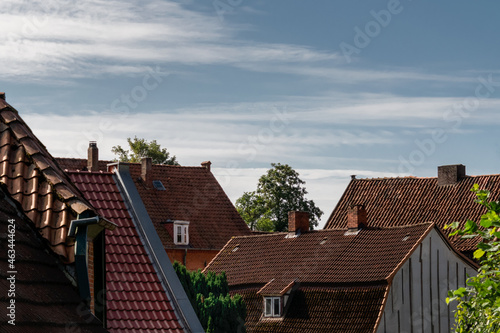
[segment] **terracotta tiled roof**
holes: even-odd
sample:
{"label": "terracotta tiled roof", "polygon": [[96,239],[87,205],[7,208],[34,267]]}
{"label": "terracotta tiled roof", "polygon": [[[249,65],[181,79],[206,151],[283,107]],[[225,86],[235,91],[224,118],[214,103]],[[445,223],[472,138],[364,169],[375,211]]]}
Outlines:
{"label": "terracotta tiled roof", "polygon": [[361,229],[357,235],[347,235],[345,230],[324,230],[307,232],[297,237],[287,238],[288,233],[277,233],[258,236],[238,237],[232,238],[205,269],[219,273],[225,270],[230,286],[254,284],[266,284],[275,278],[274,289],[282,289],[295,280],[302,284],[307,283],[350,284],[385,281],[403,261],[413,248],[419,244],[421,239],[435,226],[432,222],[417,225],[382,229],[376,228]]}
{"label": "terracotta tiled roof", "polygon": [[141,179],[141,164],[130,164],[130,172],[139,193],[150,217],[153,222],[162,242],[166,248],[175,248],[171,227],[168,231],[169,223],[164,224],[169,220],[178,220],[189,221],[189,240],[192,248],[211,249],[221,249],[232,236],[250,235],[252,233],[240,216],[216,179],[210,171],[204,167],[188,167],[161,165],[152,165],[151,180],[160,180],[165,187],[166,191],[160,191],[154,188],[151,182],[147,184]]}
{"label": "terracotta tiled roof", "polygon": [[297,332],[310,333],[322,332],[327,333],[366,333],[373,332],[378,317],[383,305],[385,295],[388,285],[375,285],[377,286],[334,288],[302,287],[294,293],[289,310],[283,319],[260,320],[263,312],[263,305],[262,296],[258,295],[255,288],[243,289],[234,289],[231,293],[239,293],[243,298],[247,308],[246,327],[248,332],[286,332],[293,333]]}
{"label": "terracotta tiled roof", "polygon": [[107,327],[110,332],[183,332],[171,303],[161,283],[130,216],[111,173],[104,172],[69,172],[70,177],[91,203],[97,210],[100,215],[117,224],[118,228],[113,231],[106,230]]}
{"label": "terracotta tiled roof", "polygon": [[[2,318],[0,325],[0,332],[52,332],[57,333],[70,332],[107,332],[99,321],[87,310],[83,307],[84,303],[63,272],[60,268],[61,264],[42,240],[41,236],[37,232],[31,222],[16,211],[3,197],[0,201],[0,288],[1,292],[0,297],[0,314]],[[9,283],[6,279],[9,275],[8,258],[8,219],[15,219],[15,264],[16,275],[15,288],[16,326],[7,323],[8,318],[6,312],[10,301],[8,297]]]}
{"label": "terracotta tiled roof", "polygon": [[21,118],[16,110],[4,102],[0,100],[0,182],[7,185],[7,189],[10,194],[22,207],[25,213],[35,224],[42,236],[48,240],[52,249],[67,263],[74,262],[74,252],[73,243],[66,239],[67,234],[71,220],[77,219],[78,214],[86,212],[93,212],[93,209],[67,177],[47,150]]}
{"label": "terracotta tiled roof", "polygon": [[[356,232],[350,232],[344,229],[311,231],[297,236],[287,233],[280,233],[232,238],[206,268],[205,271],[222,272],[226,273],[231,292],[241,294],[246,302],[248,312],[246,320],[248,332],[374,332],[377,321],[382,312],[386,293],[395,274],[427,235],[435,228],[435,223],[423,223],[417,225],[388,228],[364,228]],[[274,296],[283,295],[287,290],[291,290],[291,300],[287,312],[283,317],[275,319],[262,318],[263,296]]]}
{"label": "terracotta tiled roof", "polygon": [[[75,158],[61,158],[57,157],[55,158],[61,169],[62,169],[66,171],[88,171],[87,168],[87,159]],[[114,163],[113,161],[98,160],[98,170],[103,172],[107,171],[107,164]]]}
{"label": "terracotta tiled roof", "polygon": [[[437,178],[418,178],[412,177],[368,179],[353,179],[348,186],[342,197],[330,216],[324,229],[343,228],[347,227],[347,210],[350,205],[364,204],[367,212],[368,225],[378,227],[398,226],[419,223],[427,221],[434,221],[441,229],[446,224],[456,221],[463,223],[468,219],[479,221],[481,216],[487,211],[481,206],[474,202],[476,196],[470,190],[475,183],[479,184],[480,188],[491,190],[491,198],[497,200],[500,196],[500,175],[486,175],[484,176],[467,176],[454,185],[437,186]],[[463,239],[455,238],[451,240],[460,251],[471,251],[477,243],[477,239]],[[444,230],[445,234],[449,234],[449,230]]]}

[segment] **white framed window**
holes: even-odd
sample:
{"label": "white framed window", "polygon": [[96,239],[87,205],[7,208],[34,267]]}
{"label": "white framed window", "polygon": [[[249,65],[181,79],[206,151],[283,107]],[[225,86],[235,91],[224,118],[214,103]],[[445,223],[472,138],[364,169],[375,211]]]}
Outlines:
{"label": "white framed window", "polygon": [[179,245],[188,245],[189,243],[189,222],[187,221],[174,221],[174,229],[173,227],[174,233],[174,244]]}
{"label": "white framed window", "polygon": [[282,313],[282,304],[281,297],[264,297],[264,316],[267,317],[281,317]]}

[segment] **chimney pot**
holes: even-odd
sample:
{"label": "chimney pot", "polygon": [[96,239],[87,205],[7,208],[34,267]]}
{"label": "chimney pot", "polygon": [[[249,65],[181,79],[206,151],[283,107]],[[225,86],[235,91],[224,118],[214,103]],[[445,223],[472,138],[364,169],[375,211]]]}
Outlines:
{"label": "chimney pot", "polygon": [[205,168],[209,171],[211,170],[211,164],[213,164],[209,161],[205,161],[201,163],[201,166]]}
{"label": "chimney pot", "polygon": [[6,93],[4,92],[0,92],[0,99],[4,100],[5,102],[6,98]]}
{"label": "chimney pot", "polygon": [[290,211],[288,215],[288,231],[291,233],[303,233],[309,231],[310,227],[309,222],[309,214],[308,212],[296,211]]}
{"label": "chimney pot", "polygon": [[144,158],[142,158],[141,163],[141,177],[144,182],[148,183],[150,179],[149,178],[151,177],[152,163],[152,158],[148,157]]}
{"label": "chimney pot", "polygon": [[438,166],[438,186],[446,185],[450,185],[457,184],[460,180],[466,176],[466,166],[461,164],[457,164],[455,165],[450,165]]}
{"label": "chimney pot", "polygon": [[98,171],[99,170],[98,165],[98,151],[97,144],[94,140],[89,142],[88,154],[87,165],[87,169],[92,172]]}
{"label": "chimney pot", "polygon": [[350,231],[354,231],[367,226],[367,213],[364,205],[354,205],[349,208],[348,215],[348,222],[347,226],[349,230]]}

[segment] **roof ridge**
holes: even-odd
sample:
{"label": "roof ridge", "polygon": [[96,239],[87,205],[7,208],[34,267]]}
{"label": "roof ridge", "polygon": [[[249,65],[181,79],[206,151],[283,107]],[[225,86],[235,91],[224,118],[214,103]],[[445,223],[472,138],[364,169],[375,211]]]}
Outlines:
{"label": "roof ridge", "polygon": [[[357,178],[353,179],[354,181],[365,180],[392,180],[399,179],[397,180],[408,179],[424,180],[429,179],[435,179],[439,178],[437,176],[429,177],[414,176],[410,175],[411,176],[406,176],[386,177],[377,177],[369,178],[371,177],[361,178]],[[467,178],[467,177],[471,178],[486,177],[496,176],[500,176],[500,174],[488,174],[484,175],[466,175],[462,178]]]}
{"label": "roof ridge", "polygon": [[68,170],[70,171],[65,171],[66,174],[79,174],[98,175],[111,175],[115,174],[113,172],[105,171],[98,171],[80,170]]}

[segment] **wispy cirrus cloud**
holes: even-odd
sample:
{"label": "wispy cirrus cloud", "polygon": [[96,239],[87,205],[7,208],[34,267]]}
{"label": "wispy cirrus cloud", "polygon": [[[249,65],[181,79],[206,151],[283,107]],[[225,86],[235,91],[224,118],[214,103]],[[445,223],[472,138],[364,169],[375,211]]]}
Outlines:
{"label": "wispy cirrus cloud", "polygon": [[293,75],[323,80],[330,82],[355,84],[366,82],[415,80],[459,83],[473,80],[470,75],[444,75],[420,72],[412,69],[399,68],[375,70],[343,65],[343,57],[336,51],[319,50],[308,46],[279,43],[266,43],[241,38],[239,33],[248,27],[221,25],[215,14],[194,11],[175,1],[146,0],[142,1],[135,0],[121,1],[83,0],[75,3],[66,0],[28,1],[7,0],[2,2],[2,11],[0,15],[0,60],[4,66],[2,74],[5,79],[12,78],[29,81],[63,77],[67,80],[75,78],[96,78],[106,75],[117,75],[141,73],[149,66],[160,65],[173,68],[177,65],[224,65],[249,71]]}
{"label": "wispy cirrus cloud", "polygon": [[149,0],[145,1],[111,1],[85,0],[77,3],[65,1],[4,1],[0,15],[0,26],[3,32],[0,38],[0,60],[4,65],[3,77],[22,76],[28,72],[31,78],[62,75],[69,77],[94,77],[101,74],[114,74],[124,72],[138,72],[148,64],[163,64],[172,63],[192,65],[203,64],[217,64],[236,65],[243,62],[287,63],[335,60],[338,56],[334,53],[319,51],[301,45],[274,44],[241,40],[237,38],[238,29],[229,29],[222,27],[215,16],[188,10],[178,3],[170,1]]}

